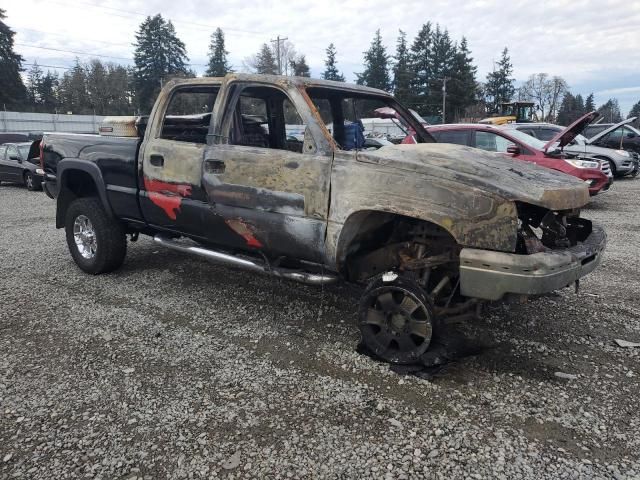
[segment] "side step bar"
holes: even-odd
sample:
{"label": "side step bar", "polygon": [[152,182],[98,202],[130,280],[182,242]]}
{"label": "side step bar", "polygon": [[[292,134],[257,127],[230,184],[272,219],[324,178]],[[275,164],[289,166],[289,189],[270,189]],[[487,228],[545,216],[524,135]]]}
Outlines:
{"label": "side step bar", "polygon": [[215,263],[229,266],[242,268],[242,269],[296,281],[302,283],[312,285],[319,285],[333,283],[337,281],[337,276],[329,273],[319,274],[287,269],[269,267],[246,258],[242,258],[215,250],[193,245],[186,245],[173,239],[160,235],[155,235],[153,238],[155,243],[177,251],[203,257]]}

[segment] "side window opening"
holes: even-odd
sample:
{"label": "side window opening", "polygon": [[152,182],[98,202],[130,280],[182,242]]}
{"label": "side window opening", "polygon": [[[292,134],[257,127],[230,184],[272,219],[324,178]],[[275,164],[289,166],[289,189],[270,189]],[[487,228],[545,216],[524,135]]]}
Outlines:
{"label": "side window opening", "polygon": [[440,132],[437,139],[439,143],[447,143],[468,146],[468,130],[444,130]]}
{"label": "side window opening", "polygon": [[298,153],[303,153],[304,135],[306,126],[290,99],[280,90],[269,87],[248,87],[243,90],[235,107],[231,124],[229,138],[229,144],[291,151]]}
{"label": "side window opening", "polygon": [[418,143],[429,142],[434,140],[413,115],[394,102],[392,98],[365,92],[353,92],[323,87],[312,87],[307,89],[307,93],[323,120],[326,128],[332,136],[341,150],[377,149],[395,143],[401,143],[407,136],[412,135]]}
{"label": "side window opening", "polygon": [[14,146],[8,146],[7,149],[6,156],[7,160],[14,160],[10,157],[18,157],[18,149]]}
{"label": "side window opening", "polygon": [[162,125],[161,138],[176,141],[204,144],[206,143],[214,105],[220,86],[197,86],[180,89],[173,93],[165,114]]}
{"label": "side window opening", "polygon": [[499,135],[495,134],[491,132],[481,131],[476,131],[476,147],[487,151],[505,153],[507,152],[507,146],[514,144],[507,139]]}

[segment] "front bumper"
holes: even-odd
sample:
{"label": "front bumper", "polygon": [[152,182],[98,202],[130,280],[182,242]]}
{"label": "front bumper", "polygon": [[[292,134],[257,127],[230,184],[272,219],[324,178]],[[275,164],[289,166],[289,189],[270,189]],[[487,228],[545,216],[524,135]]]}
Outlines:
{"label": "front bumper", "polygon": [[572,247],[527,255],[523,255],[467,248],[462,249],[460,255],[460,284],[461,294],[468,297],[490,300],[498,300],[508,293],[528,295],[542,294],[566,287],[592,271],[600,264],[606,245],[606,234],[602,228],[594,224],[590,235],[584,241]]}

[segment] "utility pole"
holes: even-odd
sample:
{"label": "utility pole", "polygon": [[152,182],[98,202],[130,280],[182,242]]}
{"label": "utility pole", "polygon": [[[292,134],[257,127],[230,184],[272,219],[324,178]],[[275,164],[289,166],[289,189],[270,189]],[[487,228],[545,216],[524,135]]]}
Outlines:
{"label": "utility pole", "polygon": [[278,71],[279,75],[282,75],[281,54],[280,56],[280,42],[283,42],[289,38],[287,37],[282,38],[278,35],[276,39],[272,39],[271,41],[272,43],[276,43],[276,51],[277,61]]}
{"label": "utility pole", "polygon": [[442,123],[443,125],[446,121],[446,90],[447,81],[451,79],[450,77],[445,77],[441,80],[443,80],[442,93]]}

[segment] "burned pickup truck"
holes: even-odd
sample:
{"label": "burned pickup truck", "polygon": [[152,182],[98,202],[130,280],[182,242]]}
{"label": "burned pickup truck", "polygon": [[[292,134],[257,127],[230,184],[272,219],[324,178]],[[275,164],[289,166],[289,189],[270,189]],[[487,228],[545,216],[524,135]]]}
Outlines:
{"label": "burned pickup truck", "polygon": [[[128,236],[149,235],[160,245],[247,270],[317,285],[339,280],[366,285],[359,309],[359,324],[365,345],[381,358],[398,363],[414,362],[426,352],[444,319],[468,315],[483,300],[498,300],[509,295],[536,295],[571,285],[599,265],[607,241],[603,229],[580,217],[580,209],[590,200],[586,183],[563,174],[468,147],[435,143],[416,118],[390,95],[371,88],[305,78],[231,74],[223,78],[205,78],[171,81],[164,87],[148,119],[118,118],[105,122],[98,135],[45,134],[40,151],[46,191],[57,200],[56,227],[65,229],[69,250],[77,265],[89,274],[113,271],[124,262]],[[398,126],[415,132],[416,144],[368,147],[360,120],[385,107],[397,112]]]}

